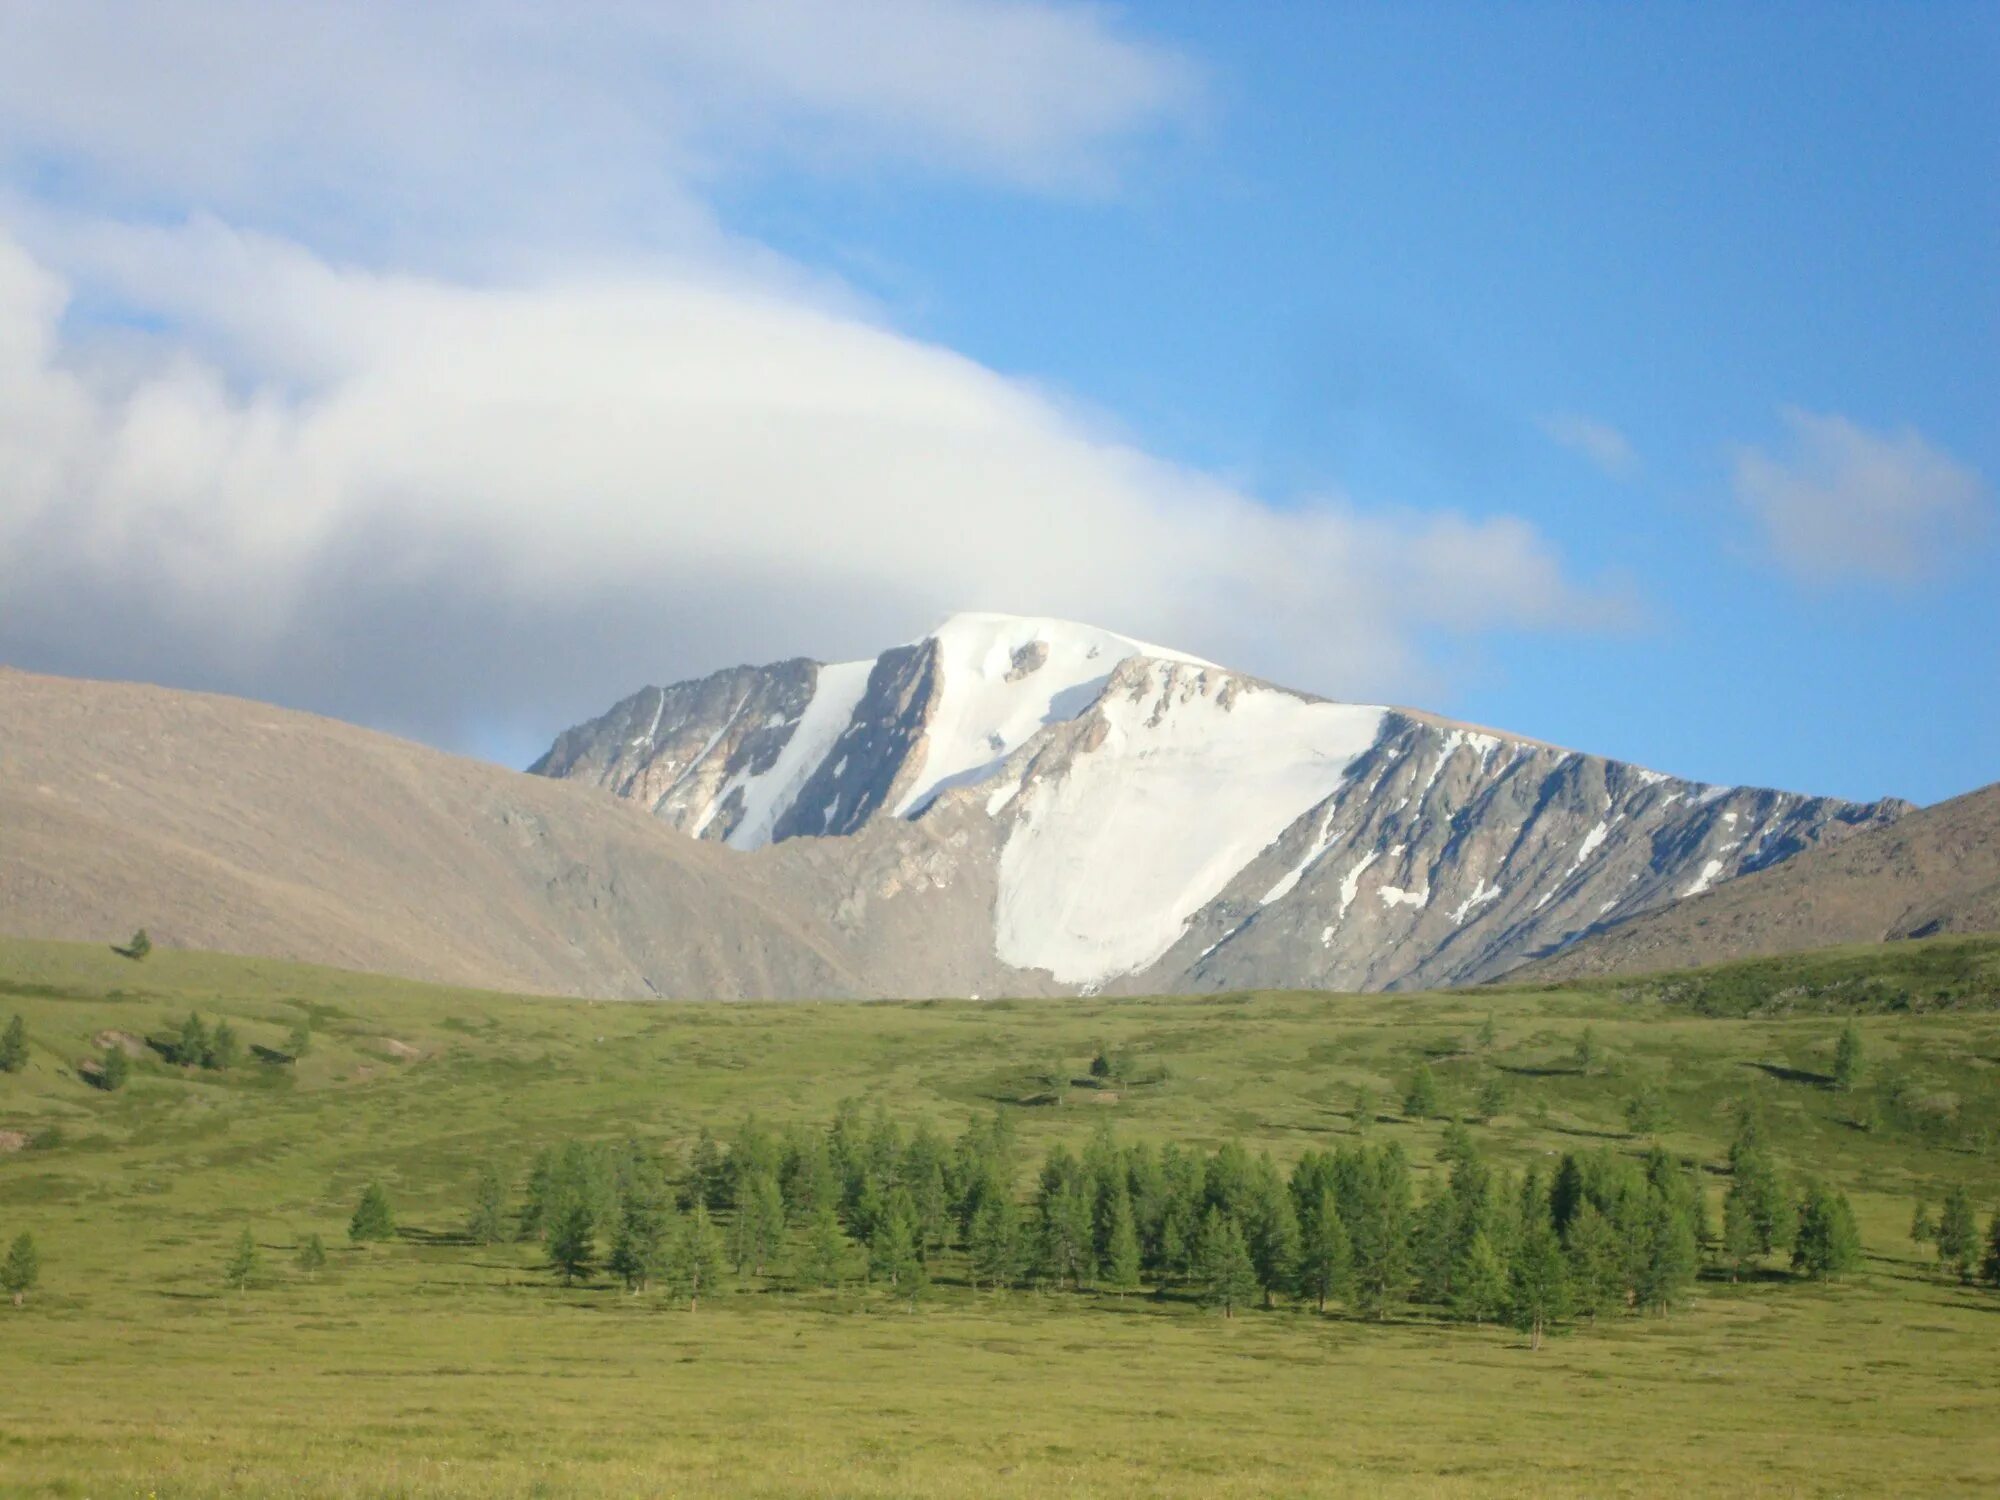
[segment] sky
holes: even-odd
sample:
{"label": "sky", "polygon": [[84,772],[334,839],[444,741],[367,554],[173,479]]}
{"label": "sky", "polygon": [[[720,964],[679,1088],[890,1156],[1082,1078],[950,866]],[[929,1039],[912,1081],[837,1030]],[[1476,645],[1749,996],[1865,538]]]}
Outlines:
{"label": "sky", "polygon": [[1333,697],[1409,704],[1706,780],[1932,802],[2000,776],[2000,5],[1084,4],[1015,0],[484,1],[0,0],[0,663],[246,694],[516,764],[629,691],[747,661],[868,656],[963,608],[1076,617]]}

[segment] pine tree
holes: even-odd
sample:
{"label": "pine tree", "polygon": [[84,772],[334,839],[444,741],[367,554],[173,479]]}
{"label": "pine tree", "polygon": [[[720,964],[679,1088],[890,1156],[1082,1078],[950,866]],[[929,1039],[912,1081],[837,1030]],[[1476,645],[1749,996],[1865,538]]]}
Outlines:
{"label": "pine tree", "polygon": [[1990,1283],[2000,1287],[2000,1208],[1996,1208],[1989,1223],[1987,1234],[1987,1245],[1983,1268],[1984,1277]]}
{"label": "pine tree", "polygon": [[1915,1205],[1910,1228],[1910,1237],[1913,1242],[1921,1245],[1934,1243],[1936,1232],[1936,1225],[1929,1212],[1927,1204],[1920,1198]]}
{"label": "pine tree", "polygon": [[309,1280],[315,1279],[326,1263],[326,1253],[321,1237],[317,1232],[313,1232],[299,1245],[295,1258],[298,1269],[306,1275]]}
{"label": "pine tree", "polygon": [[607,1268],[633,1293],[643,1292],[665,1271],[671,1230],[672,1209],[663,1183],[649,1176],[631,1184],[622,1199]]}
{"label": "pine tree", "polygon": [[1268,1156],[1261,1158],[1245,1209],[1246,1241],[1267,1309],[1277,1291],[1288,1290],[1294,1281],[1300,1231],[1290,1197]]}
{"label": "pine tree", "polygon": [[1062,1175],[1044,1192],[1041,1228],[1041,1272],[1058,1285],[1066,1281],[1079,1288],[1095,1273],[1094,1227],[1090,1195],[1078,1168]]}
{"label": "pine tree", "polygon": [[723,1249],[720,1235],[711,1221],[705,1204],[697,1203],[692,1212],[683,1217],[669,1262],[672,1282],[678,1294],[687,1298],[691,1312],[698,1310],[700,1298],[704,1291],[712,1290],[719,1279],[723,1263]]}
{"label": "pine tree", "polygon": [[1376,1123],[1376,1101],[1373,1091],[1363,1084],[1355,1088],[1351,1112],[1355,1131],[1359,1135],[1366,1135]]}
{"label": "pine tree", "polygon": [[109,1092],[114,1092],[122,1088],[129,1078],[131,1064],[129,1056],[116,1041],[105,1047],[100,1059],[97,1074],[100,1087]]}
{"label": "pine tree", "polygon": [[1625,1110],[1625,1118],[1629,1131],[1636,1136],[1657,1137],[1666,1126],[1668,1117],[1665,1101],[1658,1089],[1649,1085],[1633,1095],[1628,1101]]}
{"label": "pine tree", "polygon": [[813,1286],[832,1288],[839,1284],[843,1266],[847,1258],[847,1239],[830,1202],[821,1204],[815,1211],[807,1232],[801,1267],[803,1279]]}
{"label": "pine tree", "polygon": [[1576,1042],[1573,1052],[1573,1061],[1577,1071],[1586,1074],[1594,1072],[1601,1058],[1593,1027],[1586,1025]]}
{"label": "pine tree", "polygon": [[151,940],[146,929],[142,928],[137,930],[124,948],[120,950],[125,957],[137,961],[142,961],[147,958],[152,950]]}
{"label": "pine tree", "polygon": [[1550,1225],[1538,1220],[1527,1227],[1510,1271],[1508,1290],[1508,1310],[1516,1327],[1531,1334],[1531,1348],[1540,1349],[1545,1327],[1567,1315],[1571,1301],[1571,1276],[1559,1239]]}
{"label": "pine tree", "polygon": [[31,1234],[24,1230],[15,1238],[4,1261],[0,1261],[0,1290],[4,1290],[18,1309],[23,1303],[27,1293],[35,1288],[40,1279],[40,1256]]}
{"label": "pine tree", "polygon": [[1404,1114],[1414,1119],[1425,1120],[1432,1118],[1439,1112],[1440,1105],[1437,1081],[1428,1064],[1418,1063],[1405,1090],[1402,1105]]}
{"label": "pine tree", "polygon": [[24,1019],[18,1012],[11,1019],[0,1038],[0,1072],[17,1073],[25,1067],[28,1057],[28,1047]]}
{"label": "pine tree", "polygon": [[490,1163],[482,1168],[476,1183],[467,1222],[466,1233],[473,1242],[484,1245],[499,1243],[510,1236],[506,1207],[507,1189],[505,1181],[497,1167]]}
{"label": "pine tree", "polygon": [[546,1246],[551,1268],[559,1272],[567,1285],[588,1276],[595,1257],[595,1223],[588,1205],[581,1197],[567,1197],[548,1224]]}
{"label": "pine tree", "polygon": [[175,1048],[175,1061],[185,1067],[203,1066],[209,1050],[209,1038],[207,1029],[198,1012],[191,1012],[181,1028]]}
{"label": "pine tree", "polygon": [[236,1034],[226,1021],[219,1021],[208,1038],[207,1045],[202,1057],[202,1067],[217,1071],[226,1071],[236,1066],[240,1059],[240,1047]]}
{"label": "pine tree", "polygon": [[869,1271],[871,1279],[880,1280],[899,1288],[917,1272],[919,1261],[916,1229],[907,1194],[900,1191],[892,1195],[879,1219],[869,1240]]}
{"label": "pine tree", "polygon": [[1509,1270],[1496,1247],[1483,1229],[1475,1229],[1459,1261],[1452,1297],[1452,1308],[1459,1315],[1480,1324],[1499,1317],[1509,1302]]}
{"label": "pine tree", "polygon": [[737,1207],[731,1235],[732,1256],[739,1274],[748,1268],[761,1276],[767,1262],[779,1246],[784,1229],[784,1210],[781,1192],[776,1179],[769,1171],[760,1168],[738,1183],[735,1192]]}
{"label": "pine tree", "polygon": [[1795,1269],[1814,1279],[1834,1278],[1858,1268],[1862,1259],[1857,1227],[1846,1196],[1813,1182],[1807,1188],[1800,1208],[1792,1262]]}
{"label": "pine tree", "polygon": [[1626,1283],[1623,1254],[1617,1230],[1595,1204],[1585,1199],[1570,1223],[1565,1245],[1571,1290],[1577,1310],[1591,1317],[1623,1305]]}
{"label": "pine tree", "polygon": [[312,1034],[308,1023],[301,1021],[293,1025],[288,1034],[286,1049],[288,1055],[295,1062],[306,1056],[310,1049]]}
{"label": "pine tree", "polygon": [[983,1282],[997,1289],[1011,1284],[1020,1274],[1022,1257],[1020,1212],[1012,1200],[1002,1192],[994,1192],[984,1198],[975,1213],[968,1233],[967,1249],[974,1281]]}
{"label": "pine tree", "polygon": [[1256,1271],[1243,1235],[1237,1223],[1217,1209],[1211,1209],[1202,1229],[1198,1274],[1205,1306],[1220,1307],[1226,1319],[1234,1316],[1234,1311],[1256,1293],[1258,1286]]}
{"label": "pine tree", "polygon": [[1121,1295],[1137,1288],[1140,1282],[1140,1250],[1129,1191],[1122,1177],[1113,1188],[1109,1213],[1109,1226],[1101,1265],[1103,1280],[1108,1287]]}
{"label": "pine tree", "polygon": [[1300,1293],[1314,1300],[1318,1311],[1324,1313],[1328,1299],[1346,1297],[1352,1290],[1353,1260],[1352,1246],[1333,1193],[1323,1192],[1304,1216],[1298,1267]]}
{"label": "pine tree", "polygon": [[1475,1097],[1475,1103],[1479,1119],[1483,1122],[1489,1122],[1506,1111],[1508,1097],[1505,1082],[1498,1072],[1490,1072],[1482,1079]]}
{"label": "pine tree", "polygon": [[350,1240],[357,1244],[391,1239],[395,1233],[394,1219],[386,1192],[379,1183],[371,1181],[366,1187],[350,1222],[349,1233]]}
{"label": "pine tree", "polygon": [[1858,1027],[1851,1019],[1842,1029],[1835,1049],[1834,1074],[1835,1087],[1842,1092],[1850,1092],[1859,1084],[1863,1065],[1863,1043]]}
{"label": "pine tree", "polygon": [[1955,1185],[1947,1191],[1935,1230],[1935,1243],[1940,1266],[1949,1271],[1955,1270],[1962,1280],[1970,1280],[1978,1249],[1978,1234],[1971,1197],[1963,1187]]}
{"label": "pine tree", "polygon": [[1750,1202],[1740,1182],[1733,1182],[1724,1199],[1722,1257],[1729,1270],[1732,1283],[1753,1270],[1765,1251],[1758,1226],[1753,1216]]}
{"label": "pine tree", "polygon": [[1641,1225],[1636,1288],[1639,1304],[1665,1314],[1684,1294],[1694,1280],[1699,1266],[1699,1254],[1693,1226],[1683,1206],[1656,1192],[1645,1215],[1637,1222]]}
{"label": "pine tree", "polygon": [[697,1202],[712,1210],[727,1208],[729,1197],[727,1164],[712,1133],[705,1126],[699,1134],[690,1163],[691,1194],[690,1208]]}
{"label": "pine tree", "polygon": [[258,1248],[248,1226],[243,1229],[232,1254],[225,1267],[224,1276],[225,1285],[232,1289],[240,1290],[248,1286],[258,1269],[260,1258]]}

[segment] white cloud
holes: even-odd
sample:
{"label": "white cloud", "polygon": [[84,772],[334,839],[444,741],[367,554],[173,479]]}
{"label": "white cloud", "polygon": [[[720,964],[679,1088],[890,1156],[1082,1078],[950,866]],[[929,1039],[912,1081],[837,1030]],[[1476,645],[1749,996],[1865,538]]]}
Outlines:
{"label": "white cloud", "polygon": [[966,606],[1098,620],[1306,686],[1371,697],[1421,681],[1436,633],[1602,624],[1613,605],[1569,581],[1545,541],[1523,521],[1355,511],[1336,502],[1282,512],[1097,433],[1031,390],[946,351],[800,297],[679,275],[476,284],[340,269],[298,247],[208,223],[177,232],[100,233],[93,246],[102,289],[177,331],[164,341],[109,344],[63,334],[61,279],[0,238],[0,655],[53,668],[226,686],[461,744],[482,727],[548,731],[634,687],[742,659],[871,651]]}
{"label": "white cloud", "polygon": [[1630,479],[1639,469],[1638,456],[1625,434],[1609,424],[1574,413],[1557,413],[1544,418],[1541,424],[1545,433],[1557,443],[1582,455],[1608,476],[1617,479]]}
{"label": "white cloud", "polygon": [[1826,581],[1848,576],[1909,584],[1946,568],[1960,548],[1977,539],[1987,522],[1988,492],[1980,476],[1949,457],[1908,426],[1887,434],[1868,431],[1844,417],[1789,408],[1782,413],[1792,450],[1781,458],[1748,446],[1737,451],[1734,472],[1735,495],[1760,524],[1770,551],[1780,564],[1803,579]]}
{"label": "white cloud", "polygon": [[1040,188],[1103,183],[1126,142],[1186,116],[1200,94],[1193,67],[1171,52],[1126,35],[1105,11],[1026,0],[606,0],[424,0],[65,0],[0,7],[0,168],[106,212],[151,214],[199,209],[361,254],[391,245],[404,253],[506,252],[683,246],[712,231],[704,191],[719,175],[775,156],[814,163],[901,162]]}

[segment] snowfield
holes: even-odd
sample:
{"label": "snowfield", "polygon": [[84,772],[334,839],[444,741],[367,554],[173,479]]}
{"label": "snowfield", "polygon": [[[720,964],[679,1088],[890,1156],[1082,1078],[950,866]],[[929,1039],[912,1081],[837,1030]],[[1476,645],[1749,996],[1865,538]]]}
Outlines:
{"label": "snowfield", "polygon": [[1387,710],[1313,701],[1194,664],[1150,661],[1104,694],[1097,710],[1104,727],[1101,742],[1077,755],[1064,775],[1044,777],[1018,794],[1015,822],[1002,853],[996,916],[996,952],[1013,967],[1046,969],[1063,983],[1089,984],[1143,968],[1165,953],[1181,935],[1188,920],[1285,829],[1341,785],[1352,762],[1375,742]]}

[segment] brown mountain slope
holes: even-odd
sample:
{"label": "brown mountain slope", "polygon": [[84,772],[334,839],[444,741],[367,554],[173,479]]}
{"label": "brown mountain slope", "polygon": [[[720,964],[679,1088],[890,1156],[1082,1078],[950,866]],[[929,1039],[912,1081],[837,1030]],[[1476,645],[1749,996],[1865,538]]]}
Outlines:
{"label": "brown mountain slope", "polygon": [[1810,849],[1777,866],[1739,877],[1697,897],[1608,928],[1551,958],[1516,969],[1507,979],[1555,979],[1679,968],[1776,953],[1933,934],[2000,931],[2000,782],[1830,845]]}
{"label": "brown mountain slope", "polygon": [[688,838],[605,794],[462,759],[331,720],[219,696],[47,677],[0,668],[0,933],[111,942],[145,925],[156,942],[312,961],[458,983],[572,994],[706,996],[852,994],[861,989],[814,914],[787,893],[773,867]]}

